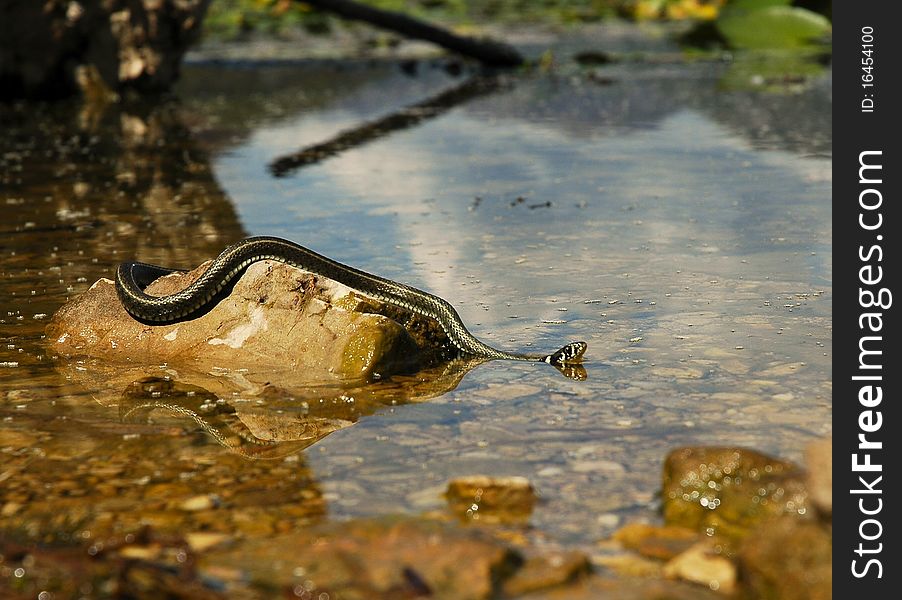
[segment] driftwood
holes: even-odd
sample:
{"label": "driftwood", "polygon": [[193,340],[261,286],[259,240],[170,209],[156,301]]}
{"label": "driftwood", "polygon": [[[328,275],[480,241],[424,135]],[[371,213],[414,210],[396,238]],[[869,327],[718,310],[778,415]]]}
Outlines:
{"label": "driftwood", "polygon": [[275,159],[269,166],[270,172],[277,177],[282,177],[301,167],[319,162],[349,149],[360,146],[396,131],[403,130],[440,115],[452,108],[473,99],[493,92],[503,85],[498,77],[476,76],[461,84],[419,103],[405,107],[398,111],[348,130],[341,132],[327,141],[304,148],[295,153]]}
{"label": "driftwood", "polygon": [[332,13],[347,19],[363,21],[378,27],[395,31],[407,37],[425,40],[434,43],[447,49],[478,60],[487,66],[502,67],[514,67],[525,63],[522,57],[512,46],[485,38],[473,38],[455,35],[447,30],[413,18],[403,13],[378,9],[352,0],[303,0],[304,4]]}

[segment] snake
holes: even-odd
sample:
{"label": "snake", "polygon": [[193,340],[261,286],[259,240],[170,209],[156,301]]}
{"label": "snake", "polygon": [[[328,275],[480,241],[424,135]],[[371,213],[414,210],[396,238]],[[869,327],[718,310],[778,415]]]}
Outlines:
{"label": "snake", "polygon": [[122,262],[117,269],[115,283],[117,294],[125,310],[137,320],[154,325],[172,324],[192,317],[211,307],[214,300],[253,263],[265,260],[278,261],[318,276],[333,280],[367,297],[396,306],[435,321],[441,326],[450,342],[460,353],[482,358],[542,362],[559,367],[581,363],[588,344],[581,341],[568,343],[550,354],[532,354],[502,351],[482,342],[469,331],[453,306],[444,299],[411,286],[377,276],[333,260],[286,239],[268,236],[257,236],[238,241],[221,252],[198,279],[181,291],[165,296],[151,296],[144,291],[149,284],[162,276],[185,271],[139,262]]}

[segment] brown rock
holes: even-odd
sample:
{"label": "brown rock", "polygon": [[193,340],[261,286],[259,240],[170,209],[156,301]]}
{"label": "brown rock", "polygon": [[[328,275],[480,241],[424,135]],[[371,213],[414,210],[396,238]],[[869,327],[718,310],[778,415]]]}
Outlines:
{"label": "brown rock", "polygon": [[216,495],[204,494],[202,495],[194,496],[181,501],[178,506],[181,510],[190,512],[208,510],[215,508],[220,503]]}
{"label": "brown rock", "polygon": [[723,595],[695,584],[667,580],[655,579],[590,577],[568,586],[558,587],[523,596],[523,600],[723,600]]}
{"label": "brown rock", "polygon": [[664,516],[667,523],[686,527],[734,540],[740,539],[765,520],[786,515],[810,519],[809,502],[802,469],[789,462],[778,460],[754,451],[740,448],[700,447],[678,449],[671,452],[665,460],[663,479]]}
{"label": "brown rock", "polygon": [[679,526],[659,526],[642,523],[632,523],[624,526],[613,534],[612,538],[617,541],[625,548],[633,550],[646,557],[662,560],[668,560],[687,550],[699,541],[701,537],[697,531]]}
{"label": "brown rock", "polygon": [[480,520],[493,523],[511,523],[528,521],[537,499],[534,488],[525,477],[505,477],[471,476],[452,480],[448,485],[445,495],[452,513],[464,520]]}
{"label": "brown rock", "polygon": [[406,518],[383,518],[324,524],[288,535],[277,535],[268,539],[249,540],[237,548],[224,551],[212,550],[199,561],[202,572],[238,569],[244,573],[244,577],[289,592],[308,592],[313,599],[325,592],[331,597],[351,599],[430,597],[463,600],[492,598],[500,582],[516,570],[523,563],[518,554],[478,529],[460,527],[434,521]]}
{"label": "brown rock", "polygon": [[808,444],[805,451],[805,458],[808,469],[807,485],[811,499],[821,515],[827,518],[832,517],[832,438],[826,438]]}
{"label": "brown rock", "polygon": [[594,563],[616,574],[624,577],[647,578],[661,578],[663,574],[663,563],[657,560],[648,559],[634,554],[618,554],[616,555],[605,555],[593,557]]}
{"label": "brown rock", "polygon": [[830,600],[832,596],[832,542],[830,534],[819,524],[791,518],[781,518],[758,530],[744,541],[737,557],[742,590],[745,598],[765,600]]}
{"label": "brown rock", "polygon": [[516,597],[527,593],[568,583],[582,577],[588,576],[591,570],[591,566],[587,556],[580,552],[572,551],[568,552],[533,557],[529,558],[512,576],[504,581],[502,588],[504,595],[510,597]]}
{"label": "brown rock", "polygon": [[[46,327],[52,351],[64,357],[89,356],[117,362],[183,364],[202,370],[225,366],[304,373],[310,381],[333,381],[339,379],[369,378],[378,373],[383,375],[413,368],[421,355],[417,346],[401,325],[381,315],[361,311],[365,305],[327,280],[321,280],[285,264],[263,261],[251,265],[235,285],[230,295],[205,314],[195,319],[169,325],[152,326],[139,323],[126,313],[116,295],[114,283],[102,278],[86,292],[63,306]],[[207,267],[202,265],[190,273],[169,275],[152,283],[146,290],[150,295],[167,295],[182,289],[196,279]]]}

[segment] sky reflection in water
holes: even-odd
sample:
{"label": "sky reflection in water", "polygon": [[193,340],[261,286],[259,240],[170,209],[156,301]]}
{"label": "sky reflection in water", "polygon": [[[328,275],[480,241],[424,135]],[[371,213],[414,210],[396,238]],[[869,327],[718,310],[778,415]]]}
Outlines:
{"label": "sky reflection in water", "polygon": [[343,262],[426,289],[451,301],[474,333],[492,345],[513,350],[552,349],[571,339],[586,339],[588,382],[572,382],[532,365],[497,362],[477,368],[451,395],[370,419],[323,440],[310,456],[338,514],[367,514],[432,507],[441,501],[434,493],[449,477],[474,473],[528,476],[549,500],[533,517],[538,527],[556,530],[561,538],[588,541],[600,535],[602,526],[576,516],[652,510],[660,463],[667,450],[682,444],[739,444],[797,459],[806,440],[830,431],[831,179],[828,83],[785,97],[719,90],[716,65],[625,68],[613,85],[601,86],[577,77],[527,76],[494,95],[478,98],[445,114],[279,178],[265,176],[266,165],[276,157],[327,140],[343,130],[392,111],[381,99],[391,89],[403,106],[459,83],[433,71],[413,80],[389,69],[358,87],[337,105],[262,124],[239,145],[215,157],[214,170],[249,233],[285,236]]}

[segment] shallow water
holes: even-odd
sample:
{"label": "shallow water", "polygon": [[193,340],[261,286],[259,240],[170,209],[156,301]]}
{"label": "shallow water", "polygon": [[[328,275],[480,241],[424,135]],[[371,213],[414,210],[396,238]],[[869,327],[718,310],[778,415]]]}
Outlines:
{"label": "shallow water", "polygon": [[[2,107],[0,322],[0,476],[3,516],[26,535],[70,537],[149,524],[177,529],[200,524],[177,503],[214,492],[233,510],[203,517],[203,528],[259,536],[321,518],[420,512],[444,506],[442,492],[450,478],[473,474],[526,476],[544,500],[533,512],[531,538],[544,543],[590,547],[628,517],[655,519],[662,457],[681,445],[741,445],[797,460],[806,442],[831,430],[831,153],[829,73],[801,88],[768,93],[723,88],[730,65],[713,62],[689,64],[619,63],[598,73],[569,67],[490,80],[411,121],[378,120],[461,85],[473,74],[422,61],[413,73],[396,63],[196,63],[188,66],[175,100],[158,107]],[[273,461],[252,461],[178,413],[161,411],[135,419],[107,399],[108,391],[90,364],[63,364],[43,351],[41,336],[48,314],[127,258],[190,268],[244,235],[281,235],[345,263],[428,290],[452,302],[474,334],[495,347],[526,351],[552,350],[569,340],[587,340],[587,381],[570,381],[544,365],[498,361],[479,365],[429,400],[406,405],[402,382],[363,408],[331,413],[346,424],[306,449],[290,446]],[[272,175],[271,163],[373,121],[378,124],[352,144]],[[292,400],[240,397],[232,405],[292,414]]]}

